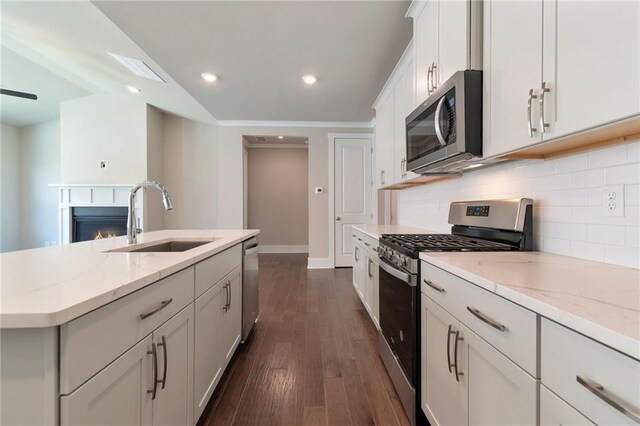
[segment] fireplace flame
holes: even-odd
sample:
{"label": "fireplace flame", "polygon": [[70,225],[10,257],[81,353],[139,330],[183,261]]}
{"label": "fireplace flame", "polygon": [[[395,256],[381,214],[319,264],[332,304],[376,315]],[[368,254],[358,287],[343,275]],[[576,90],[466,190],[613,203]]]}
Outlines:
{"label": "fireplace flame", "polygon": [[98,240],[106,238],[111,238],[116,237],[116,235],[115,233],[107,232],[105,237],[99,229],[98,231],[94,237],[94,240]]}

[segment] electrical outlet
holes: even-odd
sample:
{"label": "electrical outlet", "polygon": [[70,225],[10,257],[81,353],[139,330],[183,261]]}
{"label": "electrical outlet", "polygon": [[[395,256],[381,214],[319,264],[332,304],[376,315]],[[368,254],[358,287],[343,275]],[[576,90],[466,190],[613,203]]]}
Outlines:
{"label": "electrical outlet", "polygon": [[603,215],[606,217],[624,217],[624,185],[613,185],[602,188],[602,195]]}
{"label": "electrical outlet", "polygon": [[108,168],[108,161],[100,161],[99,164],[99,169],[104,170]]}

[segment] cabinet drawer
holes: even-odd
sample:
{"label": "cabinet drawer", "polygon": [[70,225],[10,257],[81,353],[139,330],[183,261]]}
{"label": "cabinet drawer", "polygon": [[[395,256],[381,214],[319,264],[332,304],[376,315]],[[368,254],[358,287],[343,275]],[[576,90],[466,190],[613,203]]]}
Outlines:
{"label": "cabinet drawer", "polygon": [[[194,268],[190,267],[100,308],[61,326],[60,331],[60,394],[68,394],[166,321],[194,300]],[[144,319],[140,315],[152,313]]]}
{"label": "cabinet drawer", "polygon": [[446,309],[477,334],[534,377],[538,377],[536,357],[537,351],[537,317],[535,313],[430,264],[422,262],[421,291]]}
{"label": "cabinet drawer", "polygon": [[[597,424],[637,424],[640,420],[640,362],[595,341],[547,319],[543,319],[541,339],[541,380],[543,384],[591,420]],[[616,403],[635,412],[638,419],[634,423],[632,414],[626,415],[614,407]],[[595,389],[599,384],[604,389]],[[605,399],[613,399],[611,403]],[[578,377],[585,383],[580,383]]]}
{"label": "cabinet drawer", "polygon": [[220,280],[227,275],[242,263],[242,250],[241,243],[224,251],[204,260],[196,264],[195,281],[196,279],[195,292],[196,299]]}
{"label": "cabinet drawer", "polygon": [[594,425],[590,421],[543,385],[540,385],[540,426],[575,426]]}

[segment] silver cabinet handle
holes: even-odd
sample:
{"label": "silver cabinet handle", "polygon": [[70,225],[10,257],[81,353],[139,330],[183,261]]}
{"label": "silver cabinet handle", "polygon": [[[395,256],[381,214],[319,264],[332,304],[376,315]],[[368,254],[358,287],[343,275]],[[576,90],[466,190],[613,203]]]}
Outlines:
{"label": "silver cabinet handle", "polygon": [[229,281],[228,284],[228,290],[229,298],[228,307],[230,310],[232,303],[232,296],[231,281]]}
{"label": "silver cabinet handle", "polygon": [[502,332],[506,331],[508,329],[504,325],[499,323],[491,318],[482,313],[478,309],[468,306],[467,305],[467,310],[479,319],[494,328]]}
{"label": "silver cabinet handle", "polygon": [[366,242],[364,242],[365,247],[366,246],[370,246],[370,244]]}
{"label": "silver cabinet handle", "polygon": [[529,137],[533,137],[535,132],[537,131],[537,129],[533,127],[532,120],[532,103],[533,99],[537,99],[537,97],[534,93],[534,89],[530,89],[529,92],[528,97],[527,108],[527,112],[528,122],[527,120],[528,128],[528,133]]}
{"label": "silver cabinet handle", "polygon": [[425,279],[423,282],[428,285],[428,286],[441,293],[445,293],[446,291],[445,289],[436,285],[430,281],[429,281]]}
{"label": "silver cabinet handle", "polygon": [[385,183],[385,178],[384,180],[385,175],[385,171],[383,170],[380,171],[381,176],[380,177],[381,181],[381,185],[384,185]]}
{"label": "silver cabinet handle", "polygon": [[640,410],[637,408],[630,405],[614,395],[606,391],[604,387],[600,384],[587,378],[576,376],[576,381],[599,398],[635,422],[640,424]]}
{"label": "silver cabinet handle", "polygon": [[163,376],[162,380],[158,380],[162,385],[161,389],[164,389],[166,384],[167,374],[167,366],[168,362],[167,355],[167,346],[165,336],[163,335],[161,339],[162,341],[161,343],[157,343],[156,346],[162,346],[163,348],[164,364],[163,372]]}
{"label": "silver cabinet handle", "polygon": [[446,146],[446,141],[443,136],[441,127],[440,126],[440,116],[443,104],[447,98],[443,96],[438,103],[435,113],[434,118],[434,124],[436,135],[442,147]]}
{"label": "silver cabinet handle", "polygon": [[549,127],[549,123],[545,123],[544,117],[545,115],[544,111],[545,99],[545,93],[550,93],[550,88],[548,87],[546,82],[542,82],[542,86],[541,86],[539,103],[540,109],[540,128],[541,133],[545,133],[547,127]]}
{"label": "silver cabinet handle", "polygon": [[432,91],[431,85],[432,79],[432,66],[429,66],[427,74],[427,94],[430,95]]}
{"label": "silver cabinet handle", "polygon": [[355,247],[354,254],[354,258],[357,263],[359,261],[358,254],[358,247]]}
{"label": "silver cabinet handle", "polygon": [[432,78],[433,82],[432,87],[433,85],[433,91],[435,91],[438,87],[438,76],[436,72],[437,72],[437,63],[434,62],[432,65]]}
{"label": "silver cabinet handle", "polygon": [[371,259],[369,259],[368,262],[367,270],[369,278],[372,279],[373,279],[373,276],[371,272],[371,267],[373,263]]}
{"label": "silver cabinet handle", "polygon": [[451,363],[450,352],[450,336],[456,333],[452,330],[452,325],[448,325],[447,340],[447,366],[450,374],[452,371],[453,364]]}
{"label": "silver cabinet handle", "polygon": [[147,351],[147,355],[152,355],[154,376],[153,381],[153,387],[151,390],[147,390],[147,393],[152,393],[152,400],[155,400],[157,392],[157,388],[158,380],[157,376],[158,374],[158,368],[157,353],[156,344],[152,342],[152,347],[151,351]]}
{"label": "silver cabinet handle", "polygon": [[459,342],[463,341],[464,339],[460,336],[459,331],[456,331],[455,334],[454,360],[454,364],[455,376],[457,382],[459,382],[459,377],[463,376],[463,372],[459,372],[458,363],[458,350]]}
{"label": "silver cabinet handle", "polygon": [[225,286],[226,288],[227,303],[226,304],[226,310],[227,312],[230,308],[230,282],[228,281]]}
{"label": "silver cabinet handle", "polygon": [[153,315],[167,307],[172,301],[174,299],[170,298],[169,299],[162,301],[159,306],[148,312],[139,315],[140,319],[145,319]]}

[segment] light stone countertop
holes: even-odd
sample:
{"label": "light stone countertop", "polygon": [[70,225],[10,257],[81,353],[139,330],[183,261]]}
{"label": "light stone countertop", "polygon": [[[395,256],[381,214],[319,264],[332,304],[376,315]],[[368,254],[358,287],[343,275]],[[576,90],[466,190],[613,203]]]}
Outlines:
{"label": "light stone countertop", "polygon": [[640,359],[640,270],[541,252],[477,253],[463,252],[424,253],[419,256],[423,260],[565,326],[605,344],[636,359]]}
{"label": "light stone countertop", "polygon": [[170,239],[214,241],[184,252],[146,253],[104,252],[127,246],[126,237],[121,237],[0,254],[0,328],[24,328],[58,326],[194,264],[258,234],[259,230],[165,230],[139,234],[138,245],[162,242]]}
{"label": "light stone countertop", "polygon": [[373,224],[369,225],[365,225],[353,226],[353,229],[360,231],[371,237],[375,239],[379,239],[382,234],[431,234],[438,233],[427,230],[419,228],[412,227],[401,225],[376,225]]}

